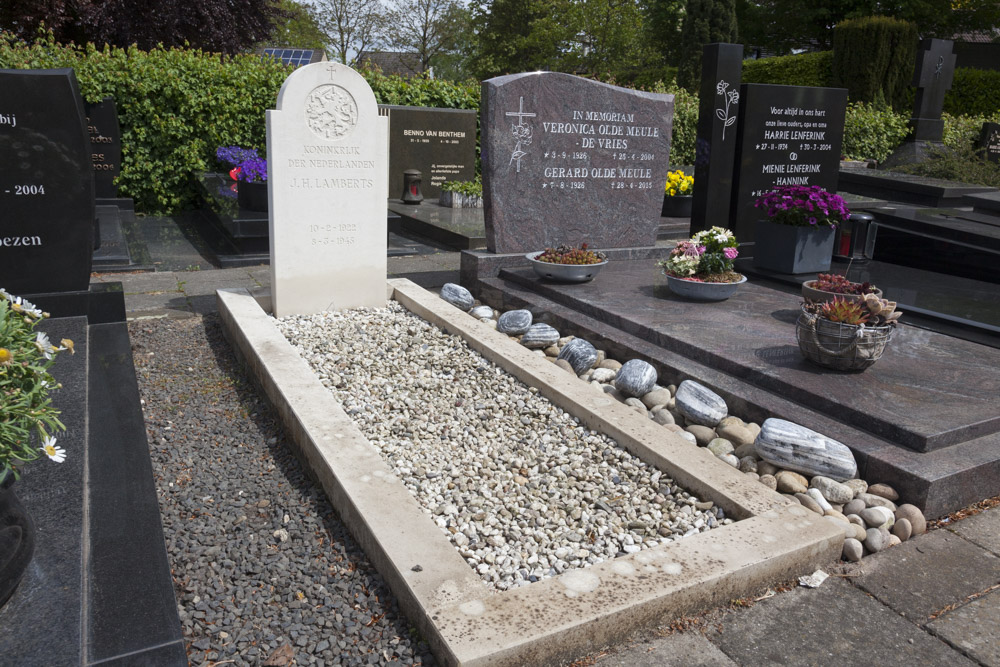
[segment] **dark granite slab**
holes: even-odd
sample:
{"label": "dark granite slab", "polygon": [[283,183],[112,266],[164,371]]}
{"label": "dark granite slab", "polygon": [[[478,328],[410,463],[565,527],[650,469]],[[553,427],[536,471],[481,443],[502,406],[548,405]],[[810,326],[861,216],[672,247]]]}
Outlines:
{"label": "dark granite slab", "polygon": [[744,379],[761,388],[796,397],[796,401],[814,409],[835,413],[841,421],[919,451],[928,451],[1000,432],[1000,404],[984,398],[1000,393],[1000,351],[926,331],[900,326],[883,358],[872,369],[856,375],[824,370],[803,360],[796,346],[795,325],[801,299],[748,282],[726,302],[708,304],[688,301],[672,294],[652,262],[623,261],[610,263],[593,282],[575,285],[541,282],[530,269],[501,270],[500,277],[514,282],[654,343]]}
{"label": "dark granite slab", "polygon": [[934,208],[947,208],[961,205],[964,197],[971,194],[996,191],[996,188],[974,185],[951,181],[895,172],[866,169],[841,169],[839,176],[839,188],[844,192]]}
{"label": "dark granite slab", "polygon": [[472,250],[486,248],[484,212],[482,208],[454,208],[440,206],[435,199],[426,199],[419,205],[404,204],[400,199],[389,199],[387,204],[389,211],[399,217],[398,231],[405,233],[413,233],[459,250]]}
{"label": "dark granite slab", "polygon": [[122,224],[121,214],[116,206],[97,205],[96,209],[97,223],[99,227],[101,243],[99,248],[94,251],[92,261],[92,271],[101,271],[111,268],[128,267],[131,263],[129,250]]}
{"label": "dark granite slab", "polygon": [[995,192],[979,193],[968,195],[963,199],[963,204],[967,206],[972,206],[974,211],[987,214],[1000,215],[1000,191]]}

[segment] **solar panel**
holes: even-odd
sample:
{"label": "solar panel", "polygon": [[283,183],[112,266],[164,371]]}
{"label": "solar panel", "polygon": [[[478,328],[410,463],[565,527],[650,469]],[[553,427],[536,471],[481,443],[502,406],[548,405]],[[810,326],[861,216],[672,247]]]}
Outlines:
{"label": "solar panel", "polygon": [[324,55],[322,51],[311,49],[277,48],[269,48],[263,48],[263,55],[280,61],[287,65],[298,67],[314,62],[318,62],[324,59]]}

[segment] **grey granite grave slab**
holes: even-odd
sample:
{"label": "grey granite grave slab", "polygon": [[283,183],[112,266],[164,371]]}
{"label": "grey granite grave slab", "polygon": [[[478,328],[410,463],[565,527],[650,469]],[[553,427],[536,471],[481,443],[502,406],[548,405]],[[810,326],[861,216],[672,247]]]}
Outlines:
{"label": "grey granite grave slab", "polygon": [[973,659],[990,666],[1000,665],[1000,644],[997,640],[1000,635],[1000,592],[994,591],[938,618],[926,626],[933,633],[969,655]]}
{"label": "grey granite grave slab", "polygon": [[585,242],[598,249],[655,245],[669,158],[673,110],[673,96],[629,90],[553,71],[500,76],[482,83],[482,157],[487,248],[494,253],[529,252],[565,244],[578,245]]}
{"label": "grey granite grave slab", "polygon": [[994,215],[1000,215],[1000,191],[978,193],[967,195],[963,201],[963,205],[972,206],[974,211]]}

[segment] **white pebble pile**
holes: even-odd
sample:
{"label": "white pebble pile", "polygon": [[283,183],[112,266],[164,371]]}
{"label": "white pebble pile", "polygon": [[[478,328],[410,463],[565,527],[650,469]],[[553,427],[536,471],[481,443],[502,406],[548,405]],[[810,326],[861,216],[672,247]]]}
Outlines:
{"label": "white pebble pile", "polygon": [[614,441],[581,425],[579,421],[468,347],[460,337],[449,335],[391,301],[388,307],[276,319],[279,329],[330,389],[393,470],[486,583],[501,591],[707,530],[730,522],[720,509],[689,494],[662,473],[620,448]]}

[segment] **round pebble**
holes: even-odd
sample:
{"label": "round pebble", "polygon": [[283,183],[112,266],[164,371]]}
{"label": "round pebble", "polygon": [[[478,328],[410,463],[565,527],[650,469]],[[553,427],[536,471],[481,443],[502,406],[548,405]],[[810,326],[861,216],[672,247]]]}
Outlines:
{"label": "round pebble", "polygon": [[442,299],[464,312],[468,311],[473,307],[475,300],[469,290],[462,286],[452,283],[445,283],[440,290],[440,295]]}
{"label": "round pebble", "polygon": [[654,367],[647,362],[639,359],[633,359],[626,362],[618,371],[614,380],[615,386],[621,393],[627,396],[640,397],[650,392],[656,383],[657,373]]}
{"label": "round pebble", "polygon": [[847,538],[844,542],[842,554],[844,560],[852,562],[857,562],[861,560],[863,555],[863,546],[861,542],[853,538]]}
{"label": "round pebble", "polygon": [[909,504],[903,504],[897,508],[894,515],[897,521],[901,519],[906,519],[909,523],[911,527],[911,535],[919,535],[926,532],[926,520],[922,512],[916,506]]}
{"label": "round pebble", "polygon": [[531,311],[524,309],[518,309],[505,312],[500,315],[497,321],[497,331],[509,335],[521,335],[527,332],[533,322],[533,317]]}

